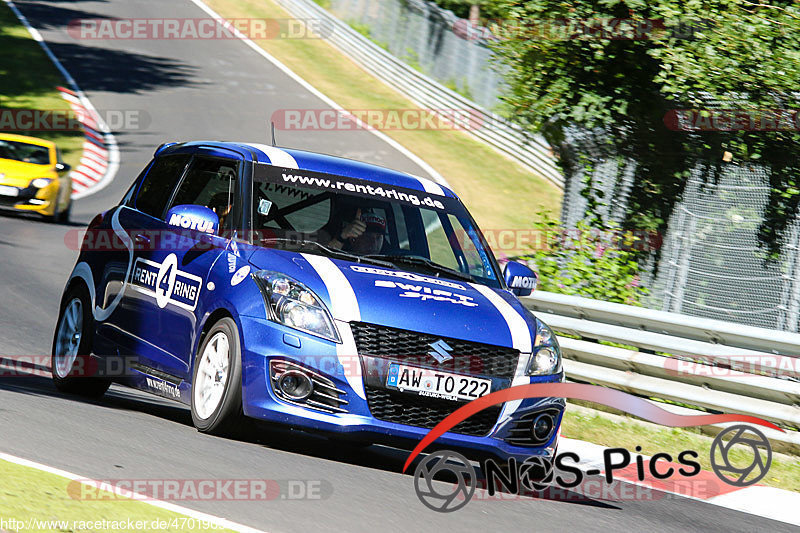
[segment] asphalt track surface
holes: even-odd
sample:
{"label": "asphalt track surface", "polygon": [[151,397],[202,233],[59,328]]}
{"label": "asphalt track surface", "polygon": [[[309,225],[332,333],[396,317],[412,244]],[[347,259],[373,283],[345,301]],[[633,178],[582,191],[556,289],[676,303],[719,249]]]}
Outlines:
{"label": "asphalt track surface", "polygon": [[[573,502],[540,500],[473,502],[455,513],[430,512],[416,498],[411,477],[400,473],[407,453],[377,446],[362,449],[298,433],[258,428],[238,441],[199,434],[192,426],[189,411],[181,405],[115,385],[101,401],[90,402],[59,395],[48,379],[37,377],[0,377],[0,451],[96,479],[229,479],[322,480],[322,499],[308,500],[174,502],[267,531],[335,530],[340,531],[677,531],[789,531],[791,526],[689,499],[669,497],[651,501],[602,500]],[[75,203],[71,225],[56,225],[17,216],[0,215],[0,325],[3,331],[1,355],[49,355],[59,296],[78,253],[65,245],[65,234],[86,225],[93,215],[115,204],[161,142],[174,140],[221,139],[267,142],[267,119],[274,109],[321,108],[325,104],[238,40],[193,41],[77,41],[66,32],[67,22],[77,18],[126,17],[206,17],[204,12],[187,0],[76,1],[17,1],[18,7],[35,26],[98,109],[142,110],[151,118],[145,129],[114,132],[121,151],[121,167],[114,182],[102,191]],[[281,145],[352,157],[424,175],[413,162],[372,134],[363,132],[279,132]]]}

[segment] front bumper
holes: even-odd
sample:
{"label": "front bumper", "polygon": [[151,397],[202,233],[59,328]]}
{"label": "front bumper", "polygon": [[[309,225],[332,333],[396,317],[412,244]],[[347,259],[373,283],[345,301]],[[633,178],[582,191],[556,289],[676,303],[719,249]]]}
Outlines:
{"label": "front bumper", "polygon": [[[364,369],[358,356],[337,354],[337,346],[333,343],[316,338],[259,318],[240,317],[244,350],[242,356],[243,409],[246,416],[307,431],[320,432],[343,439],[387,445],[403,449],[412,449],[429,431],[430,427],[421,427],[381,420],[372,415],[364,388]],[[453,449],[473,458],[493,457],[504,461],[512,457],[522,460],[531,456],[554,456],[565,403],[563,398],[531,398],[504,406],[496,422],[484,436],[477,436],[447,431],[426,452],[436,449]],[[275,359],[292,361],[311,369],[331,380],[344,394],[346,413],[328,413],[284,401],[276,395],[269,377],[269,361]],[[516,423],[543,410],[554,414],[555,424],[549,439],[541,445],[513,445],[507,441]],[[558,375],[529,378],[529,382],[558,382],[563,377]],[[347,326],[338,322],[339,328]]]}
{"label": "front bumper", "polygon": [[52,216],[56,211],[59,193],[59,185],[56,179],[46,186],[40,189],[36,188],[31,185],[23,188],[17,186],[17,196],[5,195],[0,195],[0,209],[13,210],[17,211],[32,212],[48,216]]}

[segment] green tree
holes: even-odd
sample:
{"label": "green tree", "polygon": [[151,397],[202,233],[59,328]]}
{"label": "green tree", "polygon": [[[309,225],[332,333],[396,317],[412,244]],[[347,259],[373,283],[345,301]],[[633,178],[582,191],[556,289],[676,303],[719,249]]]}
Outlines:
{"label": "green tree", "polygon": [[[521,2],[498,0],[493,7],[505,13],[508,23],[494,28],[499,37],[495,48],[509,68],[509,93],[506,99],[519,123],[541,132],[560,155],[560,163],[567,177],[591,168],[600,160],[635,161],[634,181],[625,226],[664,232],[676,200],[680,198],[686,178],[694,168],[701,168],[711,181],[725,165],[763,164],[770,174],[772,194],[759,232],[770,254],[776,256],[787,221],[797,212],[800,195],[800,139],[795,112],[798,106],[797,82],[800,78],[800,6],[792,1],[765,3],[733,0],[571,1],[536,0]],[[752,117],[753,124],[736,123],[729,132],[713,121],[732,115],[726,110],[737,110],[739,117]],[[595,204],[605,201],[587,177],[584,194]],[[589,143],[566,143],[568,133],[576,129],[588,135]],[[787,122],[772,128],[775,109],[785,110]],[[678,116],[693,117],[686,132],[675,122]],[[696,110],[685,115],[675,110]]]}
{"label": "green tree", "polygon": [[479,6],[480,17],[482,21],[495,21],[505,16],[507,9],[500,1],[496,0],[434,0],[435,3],[444,9],[452,10],[455,15],[461,18],[470,18],[470,9],[474,6]]}
{"label": "green tree", "polygon": [[641,299],[650,291],[641,285],[635,251],[647,245],[642,237],[616,229],[602,231],[580,222],[576,228],[565,229],[544,210],[537,214],[538,222],[533,224],[537,234],[537,242],[528,255],[518,258],[526,261],[539,275],[538,290],[580,296],[631,305],[641,305]]}

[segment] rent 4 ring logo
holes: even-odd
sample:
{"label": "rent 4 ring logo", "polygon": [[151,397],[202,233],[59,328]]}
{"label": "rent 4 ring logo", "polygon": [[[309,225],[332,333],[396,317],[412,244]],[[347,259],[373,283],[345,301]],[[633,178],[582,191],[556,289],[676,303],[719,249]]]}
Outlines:
{"label": "rent 4 ring logo", "polygon": [[539,383],[513,387],[492,393],[465,404],[434,427],[411,452],[403,468],[404,473],[419,454],[445,432],[487,407],[521,399],[555,397],[580,399],[613,407],[649,421],[672,427],[685,427],[734,422],[747,422],[728,427],[718,434],[711,446],[709,460],[715,475],[702,470],[699,453],[693,450],[684,450],[675,454],[660,452],[648,457],[641,455],[642,448],[637,445],[635,454],[624,448],[609,448],[602,451],[602,461],[582,463],[578,454],[569,451],[555,455],[555,438],[536,454],[522,460],[512,457],[503,465],[489,458],[482,461],[480,479],[472,462],[458,452],[447,450],[439,450],[421,459],[414,470],[414,487],[420,501],[430,509],[440,512],[452,512],[463,507],[473,499],[478,488],[485,488],[490,497],[499,491],[516,496],[540,496],[558,499],[570,499],[582,493],[593,499],[602,499],[607,490],[586,489],[603,480],[609,486],[616,481],[643,482],[648,479],[647,498],[636,492],[635,499],[655,499],[666,491],[653,487],[673,477],[678,479],[672,487],[689,484],[689,490],[665,490],[680,495],[698,497],[697,491],[709,493],[706,497],[716,495],[722,487],[716,479],[738,488],[755,484],[767,474],[772,460],[772,451],[768,438],[753,425],[759,425],[783,431],[771,423],[753,416],[726,414],[678,415],[662,409],[642,399],[623,392],[592,385],[569,383]]}
{"label": "rent 4 ring logo", "polygon": [[133,272],[132,281],[132,288],[155,298],[158,306],[163,308],[170,303],[189,311],[194,311],[197,303],[202,284],[202,278],[177,269],[177,255],[169,254],[162,263],[158,263],[137,257]]}

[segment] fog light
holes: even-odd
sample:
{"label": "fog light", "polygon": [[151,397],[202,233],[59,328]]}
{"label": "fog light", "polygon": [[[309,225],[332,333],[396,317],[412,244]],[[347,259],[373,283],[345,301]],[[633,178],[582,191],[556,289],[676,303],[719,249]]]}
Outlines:
{"label": "fog light", "polygon": [[310,378],[302,372],[294,370],[290,370],[282,374],[278,381],[278,387],[282,393],[291,399],[297,401],[301,401],[306,399],[313,393],[313,384]]}
{"label": "fog light", "polygon": [[545,441],[549,437],[553,427],[553,419],[550,415],[545,413],[540,415],[535,418],[532,427],[532,433],[535,440],[541,442]]}

